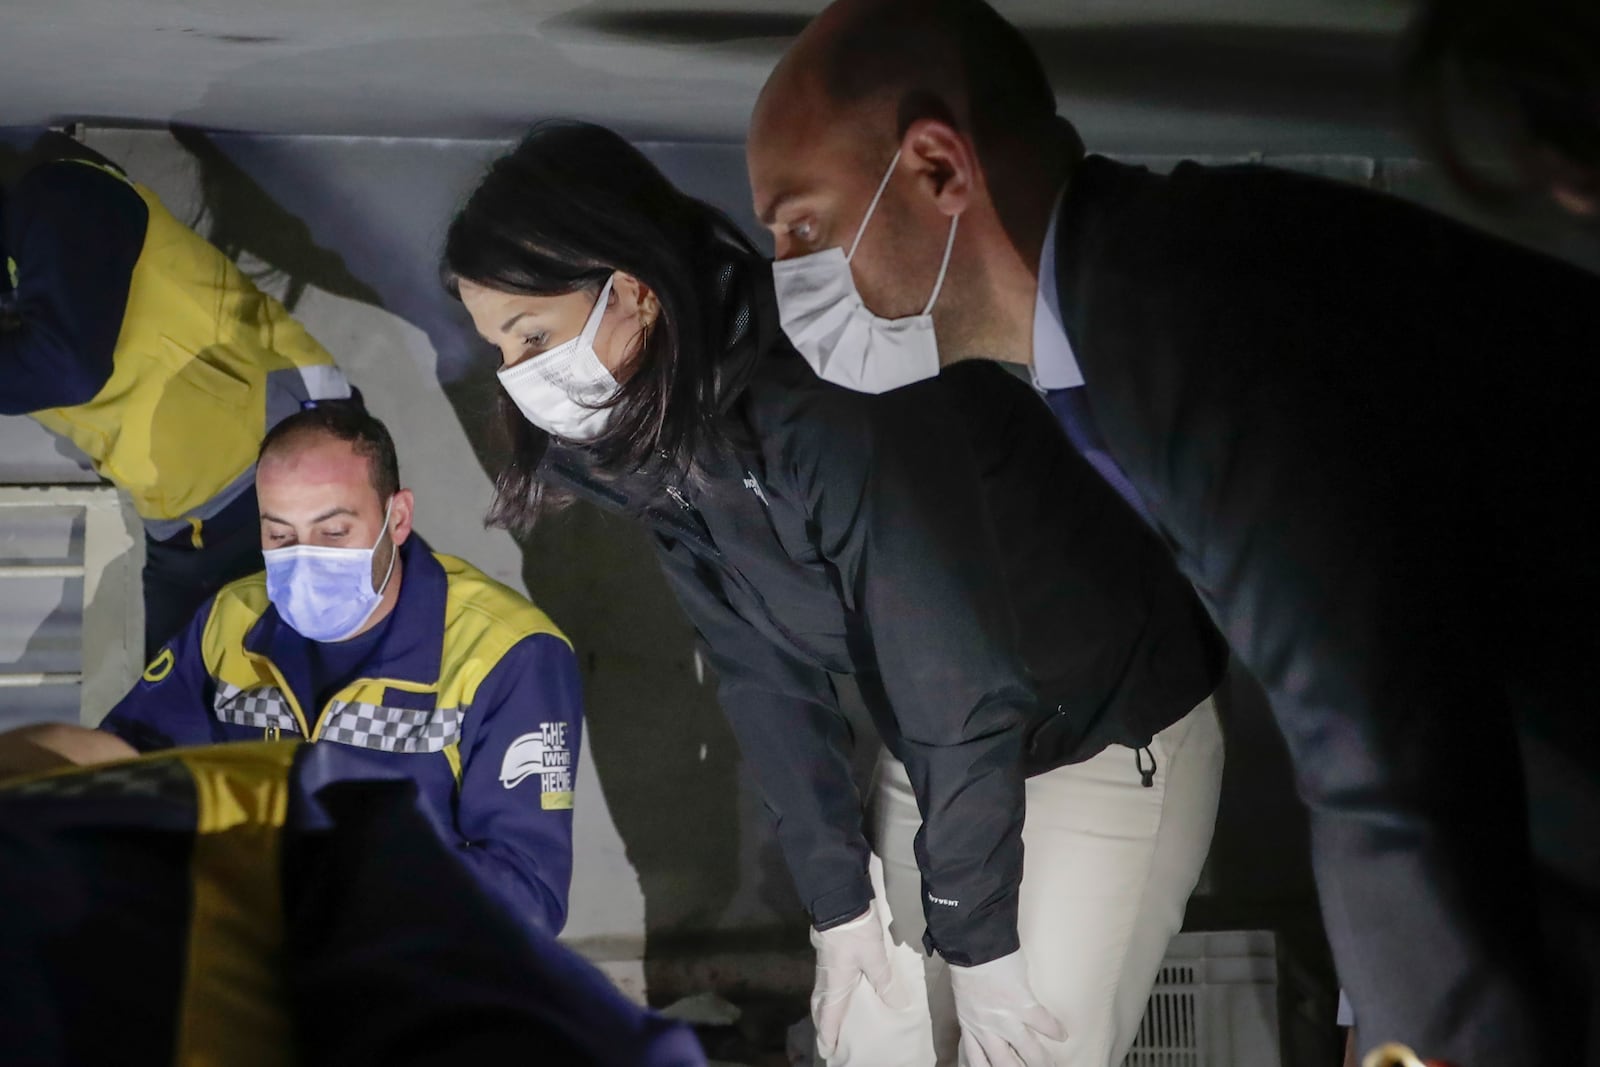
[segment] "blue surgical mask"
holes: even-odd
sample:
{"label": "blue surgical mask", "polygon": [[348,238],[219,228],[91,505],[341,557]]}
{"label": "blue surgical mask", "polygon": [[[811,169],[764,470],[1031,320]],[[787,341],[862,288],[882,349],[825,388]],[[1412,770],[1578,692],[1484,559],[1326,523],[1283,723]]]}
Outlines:
{"label": "blue surgical mask", "polygon": [[264,551],[268,597],[284,621],[304,637],[315,642],[334,642],[345,640],[361,629],[379,606],[399,550],[393,551],[382,582],[374,589],[372,559],[377,548],[388,534],[392,497],[385,511],[383,531],[371,548],[350,548],[298,545]]}

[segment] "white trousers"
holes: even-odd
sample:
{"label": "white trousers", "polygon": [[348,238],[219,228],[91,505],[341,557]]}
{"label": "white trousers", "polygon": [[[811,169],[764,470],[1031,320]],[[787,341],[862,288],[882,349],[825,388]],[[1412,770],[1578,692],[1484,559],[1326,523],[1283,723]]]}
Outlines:
{"label": "white trousers", "polygon": [[[1213,702],[1209,699],[1153,739],[1150,748],[1158,763],[1151,788],[1142,785],[1134,750],[1115,745],[1087,761],[1034,777],[1026,783],[1025,873],[1020,890],[1019,932],[1033,992],[1067,1029],[1065,1042],[1041,1041],[1052,1052],[1054,1067],[1119,1067],[1133,1041],[1169,942],[1181,927],[1187,901],[1196,885],[1213,836],[1223,765],[1222,734]],[[870,824],[874,838],[873,885],[892,939],[892,964],[914,992],[910,1010],[888,1010],[864,982],[854,991],[831,1067],[945,1067],[956,1064],[959,1035],[946,964],[920,949],[924,927],[920,874],[912,849],[920,817],[904,766],[884,753],[877,768]]]}

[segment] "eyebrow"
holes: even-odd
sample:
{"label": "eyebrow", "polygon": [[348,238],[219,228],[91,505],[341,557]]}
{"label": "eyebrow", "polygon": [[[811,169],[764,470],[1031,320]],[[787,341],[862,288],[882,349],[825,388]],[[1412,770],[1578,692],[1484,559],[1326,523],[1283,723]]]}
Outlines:
{"label": "eyebrow", "polygon": [[[359,517],[357,511],[348,507],[340,506],[331,509],[311,519],[308,525],[314,525],[340,515],[347,515],[353,517]],[[288,526],[294,526],[293,522],[262,511],[260,515],[261,520]]]}
{"label": "eyebrow", "polygon": [[764,210],[758,214],[758,220],[764,227],[771,227],[781,209],[804,195],[801,191],[791,190],[778,194]]}
{"label": "eyebrow", "polygon": [[531,316],[536,316],[539,312],[531,310],[525,310],[514,315],[499,327],[499,332],[503,334],[507,332],[517,323],[523,318]]}

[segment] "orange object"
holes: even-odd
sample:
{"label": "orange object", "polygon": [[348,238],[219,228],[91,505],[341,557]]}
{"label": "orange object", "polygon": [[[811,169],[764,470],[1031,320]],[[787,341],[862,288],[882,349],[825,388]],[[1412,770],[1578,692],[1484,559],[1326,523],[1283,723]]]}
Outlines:
{"label": "orange object", "polygon": [[1362,1067],[1451,1067],[1443,1061],[1433,1060],[1423,1060],[1412,1050],[1406,1046],[1398,1043],[1387,1043],[1376,1048],[1369,1052],[1362,1061]]}

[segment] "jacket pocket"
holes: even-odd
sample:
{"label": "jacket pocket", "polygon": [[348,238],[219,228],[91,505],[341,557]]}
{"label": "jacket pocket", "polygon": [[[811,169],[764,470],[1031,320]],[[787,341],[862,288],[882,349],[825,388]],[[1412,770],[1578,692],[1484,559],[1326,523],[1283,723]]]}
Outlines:
{"label": "jacket pocket", "polygon": [[247,405],[251,394],[251,385],[214,358],[208,358],[211,347],[196,353],[168,336],[163,335],[164,354],[175,372],[174,382],[193,388],[217,401],[234,408],[242,408]]}

